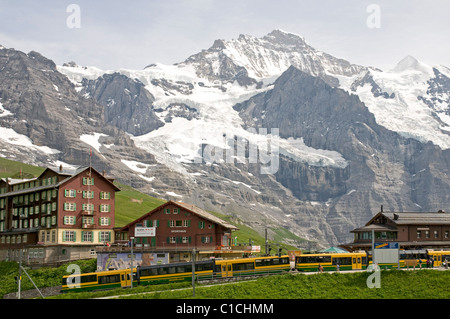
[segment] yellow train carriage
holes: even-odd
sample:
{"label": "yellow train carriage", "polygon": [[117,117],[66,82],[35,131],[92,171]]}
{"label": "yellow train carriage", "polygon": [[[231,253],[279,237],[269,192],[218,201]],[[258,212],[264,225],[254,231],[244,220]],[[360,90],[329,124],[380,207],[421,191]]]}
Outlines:
{"label": "yellow train carriage", "polygon": [[352,253],[327,253],[305,254],[296,257],[296,268],[298,271],[307,272],[319,271],[321,266],[323,271],[332,271],[359,270],[367,268],[367,254],[364,252],[354,252]]}
{"label": "yellow train carriage", "polygon": [[[449,250],[441,251],[437,251],[429,249],[427,252],[428,258],[431,260],[432,257],[432,265],[435,267],[439,267],[447,265],[448,268],[448,262],[450,262],[450,252]],[[422,261],[425,263],[426,265],[426,261]]]}
{"label": "yellow train carriage", "polygon": [[286,272],[290,270],[289,256],[285,255],[283,256],[277,256],[257,257],[233,259],[215,260],[216,268],[216,275],[217,275],[223,278],[228,277],[259,275]]}
{"label": "yellow train carriage", "polygon": [[[140,285],[158,284],[182,281],[192,281],[192,262],[181,262],[183,263],[178,263],[140,267],[139,266],[137,273],[137,280]],[[205,261],[195,261],[195,274],[196,280],[212,279],[214,274],[214,260],[207,260]]]}
{"label": "yellow train carriage", "polygon": [[[117,270],[97,272],[81,274],[75,274],[63,276],[62,285],[62,292],[72,292],[108,289],[121,287],[123,288],[131,286],[131,282],[130,269],[126,269],[124,270]],[[136,278],[135,276],[133,282],[135,282]],[[133,275],[136,276],[135,270]]]}

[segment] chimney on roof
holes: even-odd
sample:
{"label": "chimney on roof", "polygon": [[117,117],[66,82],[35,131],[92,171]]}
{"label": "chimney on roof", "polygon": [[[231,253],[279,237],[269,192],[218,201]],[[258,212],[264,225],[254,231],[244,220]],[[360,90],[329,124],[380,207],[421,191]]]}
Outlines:
{"label": "chimney on roof", "polygon": [[63,166],[64,165],[60,164],[59,169],[60,172],[62,172],[63,168]]}
{"label": "chimney on roof", "polygon": [[394,220],[398,220],[399,216],[398,214],[394,213]]}
{"label": "chimney on roof", "polygon": [[104,176],[106,176],[106,171],[104,169],[102,172],[103,177]]}
{"label": "chimney on roof", "polygon": [[383,212],[383,205],[381,205],[381,212]]}

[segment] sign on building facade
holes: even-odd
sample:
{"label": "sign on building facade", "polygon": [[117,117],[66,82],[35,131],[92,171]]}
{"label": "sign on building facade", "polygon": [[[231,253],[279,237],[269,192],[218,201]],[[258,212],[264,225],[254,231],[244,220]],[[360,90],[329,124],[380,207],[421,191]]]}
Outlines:
{"label": "sign on building facade", "polygon": [[135,227],[135,237],[155,237],[156,235],[156,227]]}

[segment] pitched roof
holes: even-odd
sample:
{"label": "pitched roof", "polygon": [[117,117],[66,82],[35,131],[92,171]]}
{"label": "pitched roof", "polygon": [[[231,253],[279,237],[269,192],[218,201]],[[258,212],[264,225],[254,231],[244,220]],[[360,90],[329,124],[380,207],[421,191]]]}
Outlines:
{"label": "pitched roof", "polygon": [[437,212],[385,212],[381,211],[374,216],[366,223],[366,227],[370,225],[378,224],[374,222],[381,216],[388,219],[396,225],[450,225],[450,214],[441,210]]}
{"label": "pitched roof", "polygon": [[72,169],[65,169],[61,170],[61,168],[53,168],[49,167],[43,171],[38,177],[31,179],[26,179],[16,180],[18,179],[10,180],[12,184],[20,183],[32,180],[37,180],[43,176],[47,171],[52,171],[62,176],[66,176],[64,179],[55,184],[38,186],[31,188],[24,189],[13,191],[6,193],[0,194],[0,197],[4,197],[8,196],[24,194],[28,193],[31,191],[39,191],[48,189],[52,189],[56,187],[59,187],[79,174],[90,168],[93,171],[107,180],[116,191],[120,191],[120,189],[109,179],[105,177],[93,168],[91,167],[83,167]]}
{"label": "pitched roof", "polygon": [[168,205],[172,204],[184,209],[203,218],[219,225],[223,227],[228,229],[237,230],[237,227],[213,215],[194,205],[185,203],[172,201],[169,201],[157,207],[151,211],[145,214],[139,218],[122,227],[121,230],[125,230],[134,224],[139,222]]}
{"label": "pitched roof", "polygon": [[68,177],[58,183],[57,186],[60,186],[74,177],[85,171],[89,169],[106,180],[116,191],[120,191],[120,187],[119,189],[109,178],[100,173],[92,167],[88,167],[68,168],[61,168],[61,166],[58,168],[54,168],[50,167],[45,170],[39,177],[40,177],[44,174],[49,170],[54,172],[60,175],[66,176]]}
{"label": "pitched roof", "polygon": [[425,224],[430,225],[450,225],[450,214],[442,211],[438,212],[383,212],[382,214],[393,222],[398,225],[421,225]]}
{"label": "pitched roof", "polygon": [[229,229],[238,229],[237,227],[209,213],[198,207],[191,204],[188,204],[180,202],[171,202],[176,205],[180,206],[206,219],[222,226]]}

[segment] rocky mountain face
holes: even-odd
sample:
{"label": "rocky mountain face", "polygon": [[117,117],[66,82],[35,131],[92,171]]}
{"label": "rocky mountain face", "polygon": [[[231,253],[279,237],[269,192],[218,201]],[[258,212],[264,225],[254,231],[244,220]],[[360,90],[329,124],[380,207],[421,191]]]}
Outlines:
{"label": "rocky mountain face", "polygon": [[66,77],[57,71],[55,63],[36,52],[31,52],[27,54],[11,49],[1,49],[0,54],[1,71],[0,76],[0,96],[3,106],[8,110],[9,114],[0,118],[2,128],[10,128],[15,132],[26,136],[32,140],[35,145],[44,145],[52,149],[69,153],[71,152],[71,145],[68,141],[74,133],[74,123],[78,124],[82,131],[84,127],[97,125],[95,119],[102,120],[102,112],[92,100],[86,100],[82,98],[73,90],[73,86]]}
{"label": "rocky mountain face", "polygon": [[0,49],[0,151],[3,156],[39,165],[88,165],[90,148],[94,151],[92,162],[95,167],[140,190],[158,197],[184,201],[206,209],[237,216],[252,227],[263,232],[265,227],[282,226],[302,237],[326,246],[352,241],[350,230],[361,226],[383,206],[385,210],[410,211],[437,211],[449,202],[450,70],[442,66],[427,66],[409,56],[388,72],[357,65],[311,48],[302,37],[276,30],[261,38],[243,35],[234,40],[216,40],[211,47],[174,65],[151,64],[143,70],[102,71],[94,67],[81,67],[73,63],[57,66],[50,60],[33,51],[28,54],[5,48]]}
{"label": "rocky mountain face", "polygon": [[[0,115],[0,152],[2,156],[32,164],[44,166],[51,165],[89,165],[90,159],[90,150],[93,150],[93,161],[97,164],[97,168],[101,170],[115,171],[118,163],[110,162],[110,157],[125,156],[129,155],[152,160],[152,155],[144,153],[134,146],[134,143],[124,131],[106,122],[108,115],[105,111],[103,106],[93,99],[80,94],[66,76],[58,72],[55,63],[36,52],[25,53],[11,49],[2,48],[0,52],[0,104],[3,111]],[[85,143],[93,137],[100,138],[102,142],[110,146],[101,154],[91,145]],[[118,170],[124,169],[119,166]]]}
{"label": "rocky mountain face", "polygon": [[344,168],[313,166],[283,158],[275,178],[287,188],[291,190],[296,198],[307,201],[327,202],[327,213],[324,218],[336,234],[343,230],[337,237],[344,236],[348,229],[342,225],[344,220],[350,223],[356,220],[367,221],[379,207],[381,203],[394,210],[403,211],[423,209],[434,211],[440,203],[448,203],[450,183],[445,179],[438,178],[440,174],[448,175],[450,150],[444,150],[430,143],[423,144],[416,140],[406,138],[377,124],[375,117],[358,97],[338,88],[331,87],[322,80],[301,71],[291,66],[285,73],[277,79],[272,90],[255,96],[243,103],[234,106],[244,120],[245,125],[253,127],[280,127],[280,137],[302,137],[306,145],[318,149],[334,150],[344,155],[349,165]]}
{"label": "rocky mountain face", "polygon": [[83,79],[81,94],[86,97],[92,97],[94,101],[103,106],[103,110],[104,122],[120,129],[133,135],[140,135],[145,134],[158,128],[163,124],[155,114],[152,105],[154,101],[154,97],[146,90],[144,85],[140,81],[131,79],[124,75],[117,73],[105,74],[97,79],[93,80]]}

